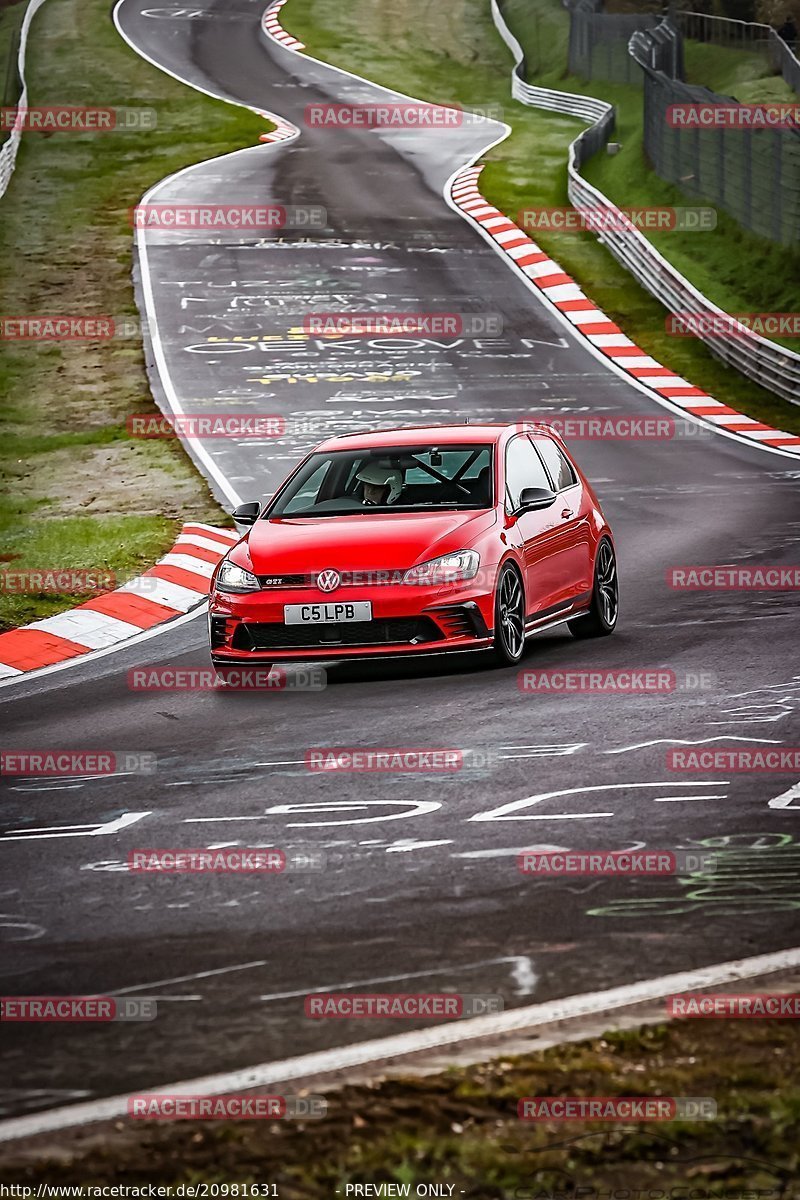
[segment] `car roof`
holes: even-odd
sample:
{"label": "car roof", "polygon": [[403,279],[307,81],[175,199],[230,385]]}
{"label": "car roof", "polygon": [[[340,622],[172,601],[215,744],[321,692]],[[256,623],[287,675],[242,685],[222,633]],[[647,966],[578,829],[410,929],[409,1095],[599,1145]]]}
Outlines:
{"label": "car roof", "polygon": [[556,433],[545,425],[532,422],[498,423],[455,424],[432,426],[406,426],[376,431],[357,431],[327,439],[316,447],[316,451],[355,448],[376,448],[428,444],[441,448],[452,444],[497,443],[507,434],[515,432]]}

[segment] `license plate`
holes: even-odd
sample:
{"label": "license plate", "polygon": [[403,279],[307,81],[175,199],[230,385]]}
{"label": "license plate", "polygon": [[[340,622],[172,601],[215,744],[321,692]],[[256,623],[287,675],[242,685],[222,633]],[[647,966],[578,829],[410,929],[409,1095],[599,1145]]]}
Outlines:
{"label": "license plate", "polygon": [[301,624],[319,624],[353,622],[364,622],[372,620],[372,609],[371,602],[336,602],[284,605],[284,623],[288,625]]}

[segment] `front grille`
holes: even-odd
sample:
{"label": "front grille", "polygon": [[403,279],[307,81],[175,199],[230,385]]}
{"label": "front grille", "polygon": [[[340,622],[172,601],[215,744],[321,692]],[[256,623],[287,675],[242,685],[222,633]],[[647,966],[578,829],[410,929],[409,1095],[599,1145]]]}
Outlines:
{"label": "front grille", "polygon": [[431,618],[377,618],[368,622],[336,623],[304,626],[253,622],[242,623],[237,627],[232,643],[234,649],[259,651],[350,646],[371,646],[385,644],[416,644],[443,640],[442,633]]}
{"label": "front grille", "polygon": [[[341,572],[341,586],[382,586],[402,583],[406,568],[389,569],[385,568],[376,568]],[[317,578],[320,572],[316,571],[311,573],[299,573],[280,575],[261,575],[257,577],[260,587],[265,590],[284,588],[302,589],[309,588],[317,588]]]}
{"label": "front grille", "polygon": [[277,588],[305,588],[313,586],[315,581],[315,577],[307,574],[289,574],[287,575],[257,576],[260,587],[264,589]]}

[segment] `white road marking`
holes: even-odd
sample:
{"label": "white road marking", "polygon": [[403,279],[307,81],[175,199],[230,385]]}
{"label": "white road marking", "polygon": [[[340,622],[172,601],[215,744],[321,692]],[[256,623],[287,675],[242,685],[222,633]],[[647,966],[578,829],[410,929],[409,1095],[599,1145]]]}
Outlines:
{"label": "white road marking", "polygon": [[386,848],[386,853],[403,853],[419,849],[451,844],[453,840],[448,839],[425,841],[418,841],[414,839],[402,839]]}
{"label": "white road marking", "polygon": [[152,989],[190,981],[268,965],[268,960],[255,960],[244,963],[222,968],[213,969],[205,971],[132,986],[102,993],[106,995],[120,996],[143,990],[148,991]]}
{"label": "white road marking", "polygon": [[288,823],[287,828],[352,825],[401,819],[426,814],[442,807],[441,802],[431,801],[395,800],[367,800],[356,802],[345,801],[304,804],[289,804],[273,806],[259,816],[236,816],[193,818],[184,819],[183,823],[217,823],[221,822],[262,820],[269,815],[293,815],[319,813],[355,811],[366,809],[371,806],[412,806],[410,811],[391,813],[376,817],[359,817],[351,819],[328,821],[305,821]]}
{"label": "white road marking", "polygon": [[27,840],[48,840],[56,838],[93,836],[103,836],[116,833],[150,815],[150,811],[126,813],[112,821],[99,824],[57,826],[23,830],[11,830],[7,833],[0,835],[0,842]]}
{"label": "white road marking", "polygon": [[498,753],[499,760],[572,755],[585,748],[589,743],[571,743],[559,745],[503,746],[499,747],[499,751],[511,751],[515,753]]}
{"label": "white road marking", "polygon": [[690,787],[705,788],[712,785],[727,784],[728,781],[715,780],[706,782],[688,783],[681,781],[666,781],[635,783],[605,784],[576,787],[542,793],[507,803],[490,811],[473,815],[467,820],[475,822],[510,820],[552,820],[583,819],[593,817],[609,817],[615,815],[610,812],[557,814],[551,816],[539,814],[511,815],[526,807],[551,799],[598,792],[667,787]]}
{"label": "white road marking", "polygon": [[768,807],[775,809],[795,809],[800,810],[800,804],[793,804],[792,801],[796,800],[800,801],[800,782],[798,782],[780,795],[772,799],[768,803]]}
{"label": "white road marking", "polygon": [[699,795],[685,795],[662,797],[656,797],[653,801],[659,803],[704,800],[722,800],[727,799],[727,793],[722,794],[714,794],[705,796]]}
{"label": "white road marking", "polygon": [[[149,1094],[220,1095],[306,1078],[401,1058],[407,1055],[447,1047],[571,1019],[613,1012],[633,1004],[656,1001],[673,994],[711,988],[800,966],[800,947],[783,951],[715,964],[697,970],[685,971],[602,991],[592,992],[470,1019],[309,1054],[147,1089]],[[129,1094],[71,1105],[0,1122],[0,1142],[125,1117],[128,1110]]]}
{"label": "white road marking", "polygon": [[540,844],[534,846],[526,845],[515,847],[488,849],[473,851],[452,853],[450,857],[457,858],[477,859],[498,857],[517,856],[525,852],[539,853],[562,852],[567,852],[572,848],[554,844]]}
{"label": "white road marking", "polygon": [[[260,995],[258,999],[264,1002],[298,998],[313,995],[341,992],[368,985],[399,982],[406,980],[436,976],[448,976],[489,966],[509,963],[512,967],[511,976],[518,982],[523,979],[526,987],[531,978],[536,979],[529,956],[503,956],[484,960],[478,960],[454,966],[442,966],[411,972],[406,972],[335,983],[290,991]],[[528,994],[519,990],[518,994]]]}
{"label": "white road marking", "polygon": [[696,739],[661,738],[603,751],[604,754],[619,754],[660,745],[702,745],[714,742],[728,742],[732,741],[747,742],[759,744],[781,744],[781,739],[752,738],[735,735],[719,735],[712,737]]}

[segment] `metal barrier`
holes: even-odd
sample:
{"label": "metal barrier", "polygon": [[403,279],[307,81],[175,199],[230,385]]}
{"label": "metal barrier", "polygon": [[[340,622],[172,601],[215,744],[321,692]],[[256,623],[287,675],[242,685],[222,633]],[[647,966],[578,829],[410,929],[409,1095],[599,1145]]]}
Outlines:
{"label": "metal barrier", "polygon": [[[7,139],[0,147],[0,198],[5,193],[13,173],[18,149],[22,133],[23,117],[18,114],[15,124]],[[29,0],[19,35],[18,68],[21,90],[16,108],[24,110],[27,106],[28,101],[27,86],[25,78],[25,59],[28,34],[33,17],[46,0]]]}
{"label": "metal barrier", "polygon": [[[496,0],[491,0],[492,14],[496,27],[513,54],[515,63],[512,73],[512,96],[526,105],[577,117],[591,124],[591,128],[582,132],[570,145],[568,161],[568,197],[575,208],[605,209],[619,214],[617,206],[580,174],[580,168],[609,138],[614,128],[615,111],[612,105],[593,98],[536,87],[525,82],[523,49],[506,24]],[[657,251],[639,230],[621,220],[611,222],[600,239],[614,256],[642,286],[673,314],[693,313],[707,317],[728,316],[698,290]],[[702,332],[699,338],[721,359],[755,382],[795,404],[800,404],[800,355],[756,334],[742,330],[742,337],[726,338]]]}
{"label": "metal barrier", "polygon": [[686,123],[691,115],[713,115],[720,106],[747,112],[737,101],[672,77],[663,65],[671,66],[670,44],[681,38],[668,19],[657,30],[636,32],[631,38],[630,53],[644,71],[643,135],[645,152],[657,175],[687,192],[708,199],[730,214],[742,227],[783,246],[800,244],[800,127],[754,128],[718,128]]}

